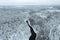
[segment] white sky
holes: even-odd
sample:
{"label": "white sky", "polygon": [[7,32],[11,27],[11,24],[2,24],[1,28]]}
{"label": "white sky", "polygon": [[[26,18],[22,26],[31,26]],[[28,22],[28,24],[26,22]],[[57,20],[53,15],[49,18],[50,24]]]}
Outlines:
{"label": "white sky", "polygon": [[60,0],[0,0],[0,5],[17,5],[28,4],[32,4],[45,5],[60,5]]}

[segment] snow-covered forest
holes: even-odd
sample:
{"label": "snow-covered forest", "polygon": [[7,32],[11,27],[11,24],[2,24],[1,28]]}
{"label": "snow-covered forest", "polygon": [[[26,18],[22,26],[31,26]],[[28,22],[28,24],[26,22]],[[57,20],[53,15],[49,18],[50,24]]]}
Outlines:
{"label": "snow-covered forest", "polygon": [[36,33],[36,37],[35,40],[60,40],[60,6],[20,6],[22,7],[18,6],[20,7],[16,6],[17,7],[11,6],[1,6],[0,9],[0,40],[29,40],[29,39],[31,35],[30,29],[27,24],[26,21],[27,19],[30,23],[30,24],[35,32]]}

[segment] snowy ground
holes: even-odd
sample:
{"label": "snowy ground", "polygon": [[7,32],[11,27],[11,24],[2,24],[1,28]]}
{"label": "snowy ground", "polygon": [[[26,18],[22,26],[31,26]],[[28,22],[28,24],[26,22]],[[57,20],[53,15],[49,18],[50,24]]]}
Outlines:
{"label": "snowy ground", "polygon": [[32,25],[32,27],[36,33],[37,34],[36,39],[37,40],[60,40],[60,9],[59,9],[55,7],[56,8],[52,7],[43,7],[37,6],[39,7],[29,6],[25,7],[27,6],[20,8],[22,7],[4,7],[0,8],[0,40],[29,40],[30,34],[31,36],[30,29],[27,24],[26,21],[27,20],[29,20],[31,25]]}

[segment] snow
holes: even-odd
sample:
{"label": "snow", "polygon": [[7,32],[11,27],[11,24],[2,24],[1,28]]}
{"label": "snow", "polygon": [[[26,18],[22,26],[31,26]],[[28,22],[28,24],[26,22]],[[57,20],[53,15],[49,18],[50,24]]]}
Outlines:
{"label": "snow", "polygon": [[[38,11],[43,8],[36,8],[36,9],[32,7],[29,9],[29,7],[27,8],[23,7],[25,8],[12,8],[8,9],[10,8],[3,9],[5,8],[0,8],[0,40],[29,40],[30,35],[31,37],[30,29],[27,24],[26,21],[27,19],[30,23],[30,24],[34,30],[37,35],[36,38],[36,40],[60,40],[60,10],[56,9],[58,10],[54,9],[56,10],[52,10],[53,6],[50,11],[50,7],[49,9]],[[33,9],[32,10],[32,8],[33,8]],[[32,20],[32,21],[31,22],[31,20]]]}

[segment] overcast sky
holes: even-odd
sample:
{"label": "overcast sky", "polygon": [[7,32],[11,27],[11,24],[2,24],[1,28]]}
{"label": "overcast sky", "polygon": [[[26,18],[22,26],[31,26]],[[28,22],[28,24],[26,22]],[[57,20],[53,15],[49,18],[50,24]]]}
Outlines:
{"label": "overcast sky", "polygon": [[28,4],[37,5],[60,5],[60,0],[0,0],[0,5],[23,5],[25,4],[30,5]]}

